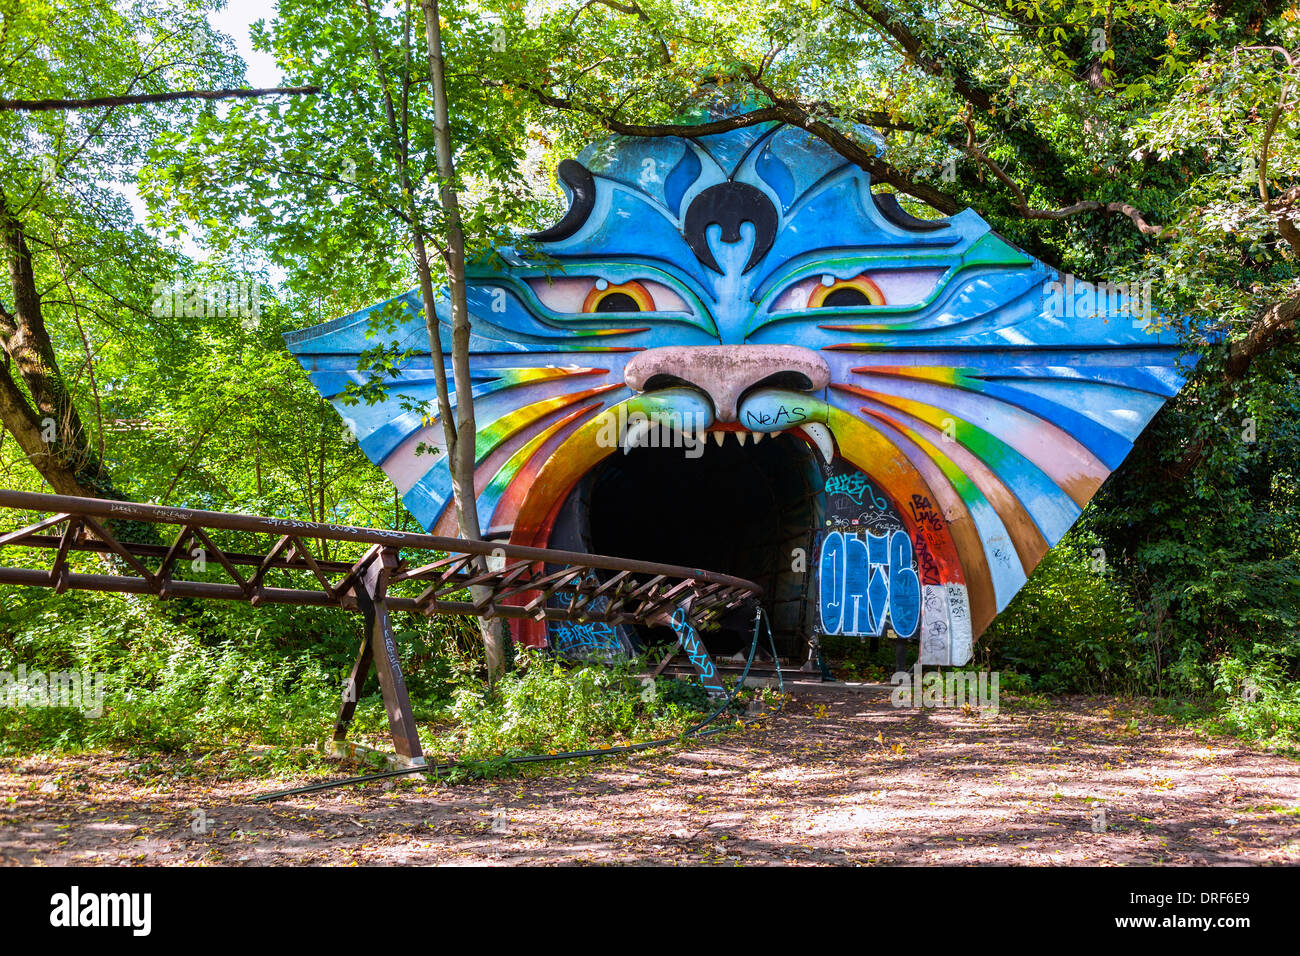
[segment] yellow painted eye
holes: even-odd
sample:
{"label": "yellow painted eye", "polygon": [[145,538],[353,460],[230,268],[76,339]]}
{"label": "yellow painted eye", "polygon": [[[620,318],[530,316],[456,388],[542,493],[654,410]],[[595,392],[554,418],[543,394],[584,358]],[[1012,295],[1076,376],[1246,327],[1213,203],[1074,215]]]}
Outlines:
{"label": "yellow painted eye", "polygon": [[623,313],[647,311],[657,311],[654,299],[642,284],[634,280],[618,285],[612,284],[603,279],[598,279],[594,287],[588,294],[583,304],[583,312],[591,313],[596,312]]}
{"label": "yellow painted eye", "polygon": [[808,298],[808,308],[846,308],[866,306],[881,306],[886,304],[885,296],[877,285],[863,273],[851,279],[836,279],[832,276],[826,275],[811,291]]}

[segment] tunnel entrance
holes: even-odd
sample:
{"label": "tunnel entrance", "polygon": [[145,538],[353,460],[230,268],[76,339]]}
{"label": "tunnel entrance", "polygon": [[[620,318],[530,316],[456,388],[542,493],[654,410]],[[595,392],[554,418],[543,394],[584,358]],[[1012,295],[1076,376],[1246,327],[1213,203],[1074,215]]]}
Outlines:
{"label": "tunnel entrance", "polygon": [[[744,577],[760,584],[780,657],[800,663],[806,658],[810,605],[806,591],[808,572],[794,566],[800,548],[806,562],[811,560],[813,536],[821,522],[822,473],[809,446],[788,433],[743,445],[730,433],[721,445],[710,439],[699,456],[691,459],[682,448],[638,448],[606,458],[582,483],[584,542],[591,552],[693,567]],[[701,635],[711,653],[721,658],[748,651],[752,635],[752,613],[740,612]],[[674,638],[669,628],[655,628],[635,635],[644,644],[670,643]]]}

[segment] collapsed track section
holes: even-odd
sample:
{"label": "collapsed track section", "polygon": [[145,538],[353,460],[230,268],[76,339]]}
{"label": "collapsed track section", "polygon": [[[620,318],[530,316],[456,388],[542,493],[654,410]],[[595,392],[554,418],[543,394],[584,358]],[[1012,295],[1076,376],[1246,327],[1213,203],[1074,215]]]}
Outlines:
{"label": "collapsed track section", "polygon": [[[19,526],[0,535],[0,584],[187,598],[334,607],[364,615],[365,633],[344,691],[333,740],[343,741],[356,706],[359,691],[372,666],[377,672],[396,753],[415,762],[423,759],[389,617],[392,611],[652,626],[669,624],[710,692],[722,692],[715,668],[696,630],[760,592],[755,582],[703,570],[621,558],[386,530],[0,489],[0,519]],[[17,566],[2,559],[11,547],[49,555],[48,567]],[[70,558],[75,552],[97,556],[100,572],[74,570]]]}

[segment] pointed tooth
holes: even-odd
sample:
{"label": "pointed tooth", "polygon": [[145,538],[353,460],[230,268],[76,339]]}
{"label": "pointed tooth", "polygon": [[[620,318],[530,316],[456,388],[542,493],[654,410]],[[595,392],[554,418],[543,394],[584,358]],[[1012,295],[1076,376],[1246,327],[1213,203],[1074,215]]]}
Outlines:
{"label": "pointed tooth", "polygon": [[808,423],[801,426],[804,432],[813,442],[821,454],[824,462],[829,464],[832,460],[834,455],[834,446],[830,429],[825,425],[818,423]]}
{"label": "pointed tooth", "polygon": [[640,446],[648,433],[650,427],[648,422],[638,422],[627,429],[625,436],[624,449],[624,454],[629,453],[632,448]]}
{"label": "pointed tooth", "polygon": [[766,433],[762,432],[753,432],[752,435],[754,443],[756,444],[763,440],[766,436]]}
{"label": "pointed tooth", "polygon": [[711,433],[717,445],[722,446],[725,440],[725,432],[719,431],[715,431]]}
{"label": "pointed tooth", "polygon": [[738,441],[741,446],[746,445],[748,433],[742,430],[735,433]]}

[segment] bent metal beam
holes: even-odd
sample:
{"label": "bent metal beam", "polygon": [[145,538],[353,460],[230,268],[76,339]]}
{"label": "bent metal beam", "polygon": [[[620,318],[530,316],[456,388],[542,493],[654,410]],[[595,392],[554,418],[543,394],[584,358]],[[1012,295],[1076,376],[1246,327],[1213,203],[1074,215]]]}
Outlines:
{"label": "bent metal beam", "polygon": [[[152,595],[156,597],[243,600],[255,606],[265,603],[334,607],[364,615],[365,635],[344,693],[333,740],[343,741],[362,684],[373,664],[377,671],[397,754],[414,761],[423,759],[390,622],[390,611],[472,615],[581,624],[670,624],[691,645],[696,630],[761,591],[753,581],[698,569],[613,557],[386,530],[0,489],[0,510],[20,517],[21,526],[0,534],[0,550],[19,547],[52,553],[48,569],[0,564],[0,584]],[[175,527],[171,545],[143,544],[124,539],[123,530],[132,521]],[[73,551],[100,556],[105,573],[74,572],[68,560]],[[706,654],[691,657],[706,687],[717,683],[716,670]],[[327,547],[338,543],[363,552],[352,561],[327,558]],[[223,533],[237,533],[245,543],[238,550],[213,541]],[[477,604],[466,599],[471,584],[490,588],[489,597]],[[177,577],[184,568],[221,581]]]}

